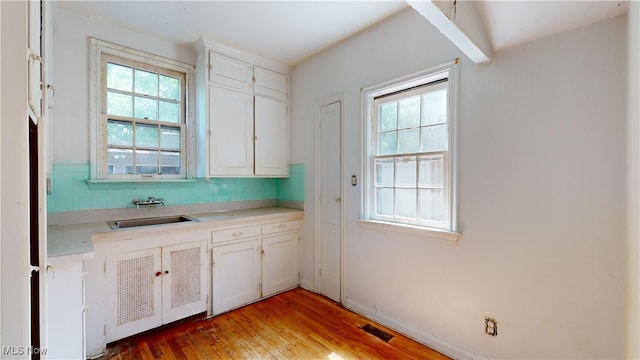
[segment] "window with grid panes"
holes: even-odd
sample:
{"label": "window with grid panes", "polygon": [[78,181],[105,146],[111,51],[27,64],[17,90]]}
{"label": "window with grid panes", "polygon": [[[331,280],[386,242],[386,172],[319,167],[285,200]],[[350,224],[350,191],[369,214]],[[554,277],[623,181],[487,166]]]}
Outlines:
{"label": "window with grid panes", "polygon": [[102,128],[101,167],[100,171],[103,179],[135,178],[185,178],[185,165],[186,79],[185,73],[113,55],[103,54],[101,59],[101,124]]}
{"label": "window with grid panes", "polygon": [[451,134],[450,109],[450,84],[448,71],[434,75],[425,77],[422,82],[410,81],[406,87],[391,86],[385,89],[377,91],[369,95],[370,122],[370,148],[368,213],[370,219],[436,228],[446,230],[452,230],[451,222],[452,206],[450,139]]}

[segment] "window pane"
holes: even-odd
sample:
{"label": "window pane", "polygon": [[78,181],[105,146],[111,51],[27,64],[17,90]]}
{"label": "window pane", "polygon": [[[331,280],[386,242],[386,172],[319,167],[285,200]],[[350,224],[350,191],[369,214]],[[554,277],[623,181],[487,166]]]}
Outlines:
{"label": "window pane", "polygon": [[423,112],[422,121],[422,125],[445,123],[447,118],[447,92],[446,88],[441,90],[435,91],[424,95],[423,97],[422,114]]}
{"label": "window pane", "polygon": [[142,97],[136,96],[135,99],[135,113],[134,117],[142,119],[157,120],[157,101],[154,99],[150,99]]}
{"label": "window pane", "polygon": [[180,123],[180,104],[178,103],[167,102],[163,101],[159,101],[159,120],[167,122]]}
{"label": "window pane", "polygon": [[407,99],[403,99],[399,101],[399,109],[398,128],[403,128],[416,127],[420,125],[420,96],[415,96]]}
{"label": "window pane", "polygon": [[121,116],[132,117],[132,97],[129,95],[121,94],[109,91],[108,90],[106,96],[107,106],[106,113],[109,115]]}
{"label": "window pane", "polygon": [[441,125],[429,126],[422,128],[422,138],[421,151],[441,151],[447,149],[446,124]]}
{"label": "window pane", "polygon": [[393,130],[397,129],[397,102],[393,102],[385,104],[379,106],[379,127],[378,131],[381,132],[386,131]]}
{"label": "window pane", "polygon": [[443,221],[444,217],[444,194],[443,190],[437,189],[436,190],[430,189],[419,189],[420,217],[421,220],[438,221]]}
{"label": "window pane", "polygon": [[396,189],[395,194],[395,216],[412,219],[417,219],[416,212],[416,189]]}
{"label": "window pane", "polygon": [[163,126],[161,128],[161,140],[160,147],[164,149],[181,150],[181,145],[180,128],[176,128]]}
{"label": "window pane", "polygon": [[111,63],[107,63],[107,87],[113,89],[130,92],[132,91],[133,81],[133,72],[132,68],[119,65]]}
{"label": "window pane", "polygon": [[127,166],[130,170],[133,163],[133,150],[127,149],[128,150],[120,149],[109,148],[107,152],[108,162],[108,174],[112,175],[116,174],[119,175],[126,174],[130,174],[130,172],[126,172]]}
{"label": "window pane", "polygon": [[376,173],[376,186],[393,186],[394,182],[394,159],[376,159],[375,163]]}
{"label": "window pane", "polygon": [[136,174],[158,174],[158,152],[154,151],[138,150],[136,153]]}
{"label": "window pane", "polygon": [[436,155],[434,156],[423,156],[419,158],[419,187],[443,187],[444,183],[444,162],[443,155]]}
{"label": "window pane", "polygon": [[378,139],[378,155],[382,155],[397,154],[397,132],[389,132],[387,133],[383,133],[379,134]]}
{"label": "window pane", "polygon": [[142,94],[156,97],[158,94],[158,74],[150,72],[137,69],[135,71],[135,93]]}
{"label": "window pane", "polygon": [[393,216],[393,189],[389,188],[376,188],[376,200],[375,198],[376,205],[376,214],[379,215]]}
{"label": "window pane", "polygon": [[416,188],[416,179],[417,181],[416,172],[416,158],[414,157],[408,158],[405,157],[401,158],[396,158],[396,181],[395,186],[412,187]]}
{"label": "window pane", "polygon": [[161,152],[160,156],[161,170],[162,174],[180,174],[181,170],[181,152]]}
{"label": "window pane", "polygon": [[399,153],[414,153],[419,151],[420,145],[420,131],[419,127],[414,129],[406,130],[398,130],[398,137]]}
{"label": "window pane", "polygon": [[167,99],[176,100],[180,100],[180,83],[179,79],[162,75],[159,75],[159,97]]}
{"label": "window pane", "polygon": [[129,146],[133,146],[133,131],[132,124],[128,122],[109,120],[107,126],[107,144],[110,145]]}
{"label": "window pane", "polygon": [[143,147],[158,148],[159,146],[158,126],[153,125],[141,124],[136,124],[136,134],[135,138],[137,147]]}

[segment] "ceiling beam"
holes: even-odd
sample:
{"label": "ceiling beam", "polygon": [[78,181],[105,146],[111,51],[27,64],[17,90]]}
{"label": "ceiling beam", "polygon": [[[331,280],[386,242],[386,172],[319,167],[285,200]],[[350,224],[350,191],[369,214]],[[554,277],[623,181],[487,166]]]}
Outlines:
{"label": "ceiling beam", "polygon": [[494,53],[491,43],[479,18],[476,13],[471,1],[443,1],[421,0],[405,0],[409,5],[424,17],[444,35],[470,59],[477,64],[491,61]]}

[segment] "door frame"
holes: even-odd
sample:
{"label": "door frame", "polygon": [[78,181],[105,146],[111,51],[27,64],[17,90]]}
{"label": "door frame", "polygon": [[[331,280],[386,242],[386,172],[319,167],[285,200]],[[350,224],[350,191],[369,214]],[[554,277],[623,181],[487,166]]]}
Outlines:
{"label": "door frame", "polygon": [[319,199],[321,191],[320,182],[320,162],[321,158],[320,154],[321,146],[320,132],[318,130],[320,127],[320,112],[322,107],[336,102],[340,102],[340,185],[340,194],[341,200],[340,207],[341,211],[340,218],[340,237],[339,241],[340,245],[340,303],[344,303],[345,267],[345,216],[346,200],[344,194],[344,176],[345,172],[344,149],[344,143],[345,121],[344,122],[345,92],[337,95],[322,99],[316,102],[315,109],[315,120],[314,124],[315,142],[315,188],[314,192],[315,212],[314,225],[315,249],[315,267],[314,271],[315,287],[316,292],[319,293],[319,289],[320,251],[320,224],[322,219],[321,212],[321,206]]}

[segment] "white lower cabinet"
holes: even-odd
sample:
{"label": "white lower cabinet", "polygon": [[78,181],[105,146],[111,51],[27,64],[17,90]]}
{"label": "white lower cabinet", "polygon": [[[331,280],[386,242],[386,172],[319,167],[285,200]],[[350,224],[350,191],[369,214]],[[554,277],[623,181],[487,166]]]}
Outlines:
{"label": "white lower cabinet", "polygon": [[85,323],[84,312],[85,308],[84,295],[84,265],[82,260],[51,264],[47,269],[49,276],[47,282],[47,302],[48,310],[46,314],[47,318],[47,358],[52,359],[82,359],[86,358],[85,343]]}
{"label": "white lower cabinet", "polygon": [[106,342],[117,340],[206,310],[206,283],[204,279],[206,260],[206,247],[203,241],[192,242],[107,255],[105,267],[106,273]]}
{"label": "white lower cabinet", "polygon": [[212,274],[213,314],[217,315],[239,306],[259,299],[261,295],[260,273],[261,251],[260,239],[258,238],[212,247]]}
{"label": "white lower cabinet", "polygon": [[249,224],[243,227],[219,229],[211,232],[212,248],[212,314],[216,315],[288,289],[294,288],[299,285],[299,266],[300,220],[290,220],[275,223]]}
{"label": "white lower cabinet", "polygon": [[298,233],[290,233],[283,235],[264,237],[262,240],[263,256],[262,267],[262,290],[263,296],[268,296],[295,287],[299,284],[299,237]]}

